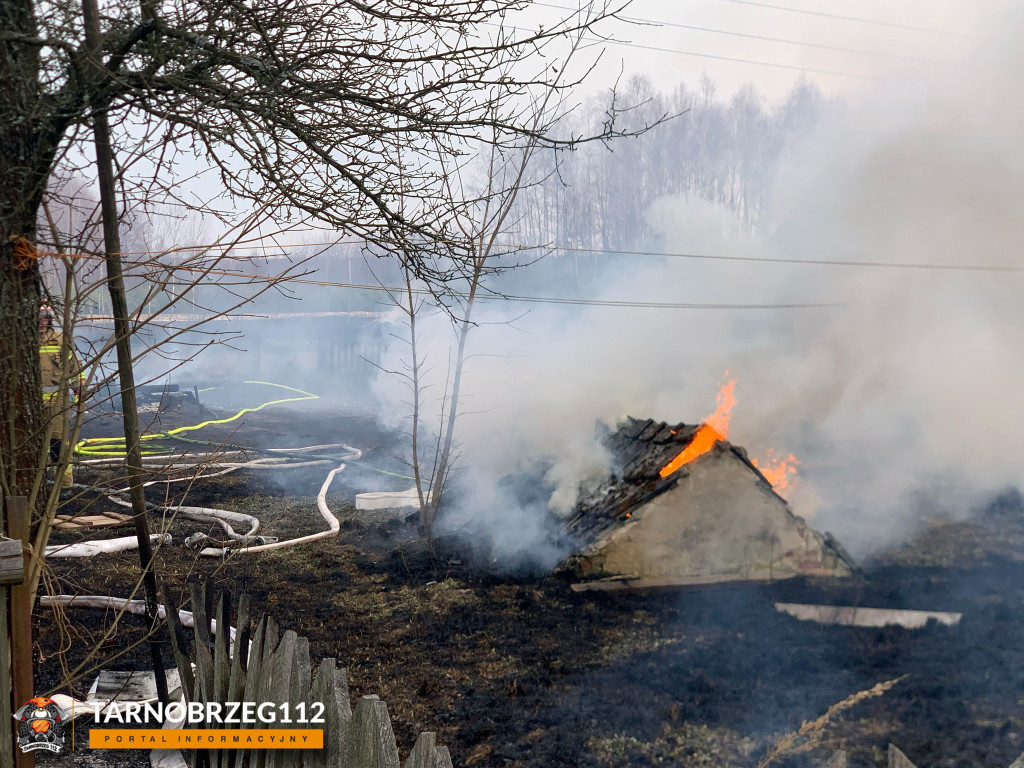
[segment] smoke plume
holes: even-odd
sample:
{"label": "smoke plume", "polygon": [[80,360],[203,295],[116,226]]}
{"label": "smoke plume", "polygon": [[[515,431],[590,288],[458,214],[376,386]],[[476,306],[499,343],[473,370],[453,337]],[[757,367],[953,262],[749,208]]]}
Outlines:
{"label": "smoke plume", "polygon": [[[678,196],[657,200],[647,218],[664,252],[889,265],[849,266],[623,255],[606,261],[584,292],[594,299],[734,305],[828,304],[801,308],[657,309],[636,306],[532,309],[496,302],[485,305],[472,332],[464,387],[467,395],[456,431],[460,446],[458,485],[468,489],[450,518],[457,526],[472,521],[492,531],[506,554],[543,552],[547,563],[559,554],[545,516],[570,511],[580,487],[597,482],[611,470],[610,459],[593,436],[598,419],[613,424],[626,415],[692,423],[714,410],[716,389],[727,373],[738,381],[730,439],[759,457],[772,449],[801,459],[799,481],[788,495],[794,509],[862,554],[904,532],[920,511],[962,513],[976,497],[1021,483],[1024,446],[1024,306],[1020,273],[976,268],[1024,268],[1024,144],[1020,140],[1024,100],[1016,85],[1017,55],[977,62],[934,78],[892,79],[872,92],[829,108],[812,137],[784,159],[756,234],[723,208]],[[501,491],[500,478],[544,458],[545,505],[522,505]],[[424,323],[424,346],[434,361],[432,388],[437,413],[452,331],[445,318]],[[391,414],[402,414],[394,384],[380,379],[377,391]],[[534,291],[556,296],[561,286],[549,284]]]}

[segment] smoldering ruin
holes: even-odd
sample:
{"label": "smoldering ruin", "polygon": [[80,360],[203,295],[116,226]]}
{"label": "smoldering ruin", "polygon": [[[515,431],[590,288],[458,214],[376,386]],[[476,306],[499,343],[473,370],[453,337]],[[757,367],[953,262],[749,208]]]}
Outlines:
{"label": "smoldering ruin", "polygon": [[582,575],[605,577],[602,581],[589,583],[590,588],[681,586],[739,581],[769,581],[799,576],[848,577],[858,568],[834,537],[817,533],[792,511],[742,449],[721,441],[665,477],[660,471],[692,443],[700,425],[668,424],[651,420],[630,419],[605,441],[621,468],[621,473],[581,498],[567,528],[583,546],[574,557],[574,566]]}

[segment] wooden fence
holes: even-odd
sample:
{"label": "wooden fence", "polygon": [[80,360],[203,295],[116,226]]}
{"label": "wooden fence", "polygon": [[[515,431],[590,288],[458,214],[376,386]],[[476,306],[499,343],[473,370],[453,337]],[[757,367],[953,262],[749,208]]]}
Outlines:
{"label": "wooden fence", "polygon": [[[918,768],[899,748],[894,745],[890,744],[888,748],[887,759],[887,768]],[[847,768],[848,763],[846,751],[838,751],[825,763],[824,768]],[[1009,766],[1009,768],[1024,768],[1024,753]]]}
{"label": "wooden fence", "polygon": [[322,659],[314,672],[307,639],[290,630],[281,633],[274,619],[265,615],[250,634],[249,599],[244,595],[239,602],[233,640],[231,636],[231,596],[222,592],[214,607],[211,594],[195,585],[191,594],[194,623],[191,651],[175,605],[164,596],[173,648],[179,670],[183,692],[189,702],[273,702],[276,707],[287,702],[293,714],[301,703],[309,714],[315,701],[324,705],[324,724],[311,725],[289,724],[287,728],[310,727],[323,729],[325,747],[321,750],[193,750],[188,758],[192,768],[453,768],[448,748],[436,746],[433,733],[421,733],[403,765],[401,761],[386,704],[375,696],[363,696],[353,710],[350,705],[346,670],[337,666],[334,659]]}
{"label": "wooden fence", "polygon": [[35,764],[34,754],[24,753],[16,747],[13,715],[33,694],[33,683],[31,613],[27,589],[23,584],[27,558],[24,542],[29,541],[30,519],[28,500],[24,497],[7,497],[4,501],[0,518],[0,533],[6,531],[7,538],[0,541],[0,768],[32,768]]}

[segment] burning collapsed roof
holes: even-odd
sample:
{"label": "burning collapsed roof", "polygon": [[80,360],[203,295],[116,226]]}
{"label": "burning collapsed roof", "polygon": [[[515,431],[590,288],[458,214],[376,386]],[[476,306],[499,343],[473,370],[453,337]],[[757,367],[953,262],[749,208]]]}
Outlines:
{"label": "burning collapsed roof", "polygon": [[725,425],[711,419],[699,426],[630,419],[605,441],[622,469],[595,490],[580,499],[567,527],[582,545],[571,563],[582,575],[615,579],[642,586],[696,584],[738,580],[770,580],[800,575],[848,576],[856,566],[831,536],[819,534],[794,514],[743,449],[724,441]]}

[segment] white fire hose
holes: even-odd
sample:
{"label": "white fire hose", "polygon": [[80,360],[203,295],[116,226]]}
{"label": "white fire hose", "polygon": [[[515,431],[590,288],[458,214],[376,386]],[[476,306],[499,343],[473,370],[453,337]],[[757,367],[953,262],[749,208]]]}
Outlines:
{"label": "white fire hose", "polygon": [[[54,606],[87,608],[122,611],[136,615],[146,615],[146,601],[139,599],[132,600],[110,596],[92,595],[44,595],[39,598],[41,606],[50,607]],[[192,612],[180,608],[178,612],[180,622],[183,627],[190,628],[194,627],[194,617]],[[162,603],[157,606],[157,614],[159,619],[166,619],[166,608]],[[211,618],[211,632],[216,634],[217,628],[217,622],[216,618]],[[233,643],[236,631],[234,627],[229,627],[229,638]]]}
{"label": "white fire hose", "polygon": [[[217,508],[188,506],[165,506],[147,503],[148,508],[198,521],[217,523],[229,539],[241,545],[237,548],[223,547],[204,547],[199,554],[208,557],[224,557],[233,552],[256,552],[283,548],[337,535],[341,526],[326,504],[326,493],[334,477],[346,467],[343,462],[329,473],[317,498],[318,509],[329,527],[326,531],[282,541],[258,535],[261,525],[259,519],[250,515]],[[331,463],[330,458],[313,458],[307,461],[295,461],[291,456],[270,456],[243,462],[223,462],[226,455],[240,455],[240,450],[227,453],[190,455],[201,460],[183,464],[174,463],[181,455],[146,457],[152,463],[172,464],[175,469],[206,467],[219,470],[209,474],[148,481],[143,485],[166,484],[220,476],[239,469],[294,469]],[[113,539],[90,541],[73,544],[47,546],[47,557],[86,557],[98,554],[136,549],[138,544],[134,536]],[[343,443],[299,447],[294,449],[277,448],[264,450],[275,453],[299,454],[341,449],[344,460],[359,460],[363,451]],[[97,487],[76,484],[77,487],[98,491],[115,504],[130,508],[132,503],[115,494],[127,494],[128,488],[113,491]],[[210,540],[209,534],[197,532],[184,539],[187,546],[196,547]],[[96,466],[111,463],[122,463],[122,459],[88,459],[81,463]],[[201,461],[203,456],[214,456],[218,459],[208,463]],[[237,533],[235,526],[249,528],[246,533]],[[162,541],[169,543],[169,535]],[[159,533],[151,538],[160,539]]]}
{"label": "white fire hose", "polygon": [[[40,597],[40,605],[48,607],[62,606],[122,611],[136,615],[146,615],[146,602],[142,600],[130,600],[110,596],[90,595],[61,595],[49,596],[45,595]],[[68,715],[68,721],[83,715],[93,715],[98,709],[99,713],[120,712],[129,704],[136,706],[140,704],[154,703],[158,700],[154,697],[140,701],[127,702],[110,699],[96,700],[84,702],[65,694],[55,694],[50,696]],[[178,612],[180,624],[191,629],[194,625],[194,617],[192,612],[180,608]],[[160,603],[157,608],[158,619],[166,619],[166,607]],[[217,620],[211,617],[211,633],[217,634]],[[236,634],[236,628],[229,627],[229,638],[233,644]]]}
{"label": "white fire hose", "polygon": [[[116,538],[86,541],[62,545],[48,545],[45,549],[45,558],[75,558],[90,557],[100,554],[122,552],[138,549],[138,539],[135,535]],[[172,541],[170,534],[150,534],[150,540],[155,543],[168,544]]]}
{"label": "white fire hose", "polygon": [[318,508],[328,526],[328,530],[288,540],[253,546],[244,546],[238,549],[218,548],[207,547],[200,551],[200,555],[211,557],[224,557],[228,554],[267,551],[289,547],[324,538],[336,536],[340,530],[340,524],[335,515],[331,512],[326,503],[326,494],[335,476],[346,468],[344,463],[330,472],[324,482],[317,497]]}

